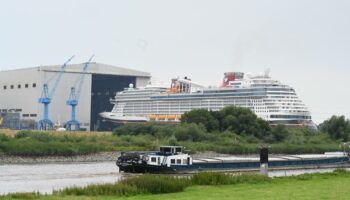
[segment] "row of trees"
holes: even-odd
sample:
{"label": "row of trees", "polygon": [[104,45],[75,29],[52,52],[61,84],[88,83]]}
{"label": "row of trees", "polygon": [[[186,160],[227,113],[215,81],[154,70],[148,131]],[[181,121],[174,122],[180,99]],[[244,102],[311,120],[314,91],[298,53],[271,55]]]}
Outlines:
{"label": "row of trees", "polygon": [[270,143],[279,143],[284,142],[296,144],[305,144],[309,143],[316,144],[334,142],[339,140],[347,142],[350,138],[350,122],[342,116],[338,117],[334,116],[330,119],[322,123],[319,128],[320,132],[315,132],[308,129],[289,129],[282,125],[272,126],[264,120],[256,116],[250,109],[238,107],[230,106],[218,111],[210,111],[203,109],[196,109],[184,114],[181,119],[181,124],[158,124],[154,123],[136,124],[126,124],[114,130],[114,135],[123,136],[150,135],[152,137],[165,139],[170,138],[175,141],[208,142],[221,139],[249,143],[259,143],[263,142]]}
{"label": "row of trees", "polygon": [[[231,106],[229,106],[219,111],[209,111],[205,109],[196,109],[186,113],[182,116],[181,121],[183,123],[190,123],[201,124],[205,126],[208,132],[217,131],[232,131],[239,135],[252,135],[260,139],[273,138],[274,141],[282,141],[288,137],[289,131],[283,125],[279,125],[272,127],[265,121],[262,119],[257,117],[250,109]],[[333,139],[347,141],[350,139],[350,121],[343,116],[333,116],[328,120],[324,121],[319,127],[320,131],[328,134]]]}

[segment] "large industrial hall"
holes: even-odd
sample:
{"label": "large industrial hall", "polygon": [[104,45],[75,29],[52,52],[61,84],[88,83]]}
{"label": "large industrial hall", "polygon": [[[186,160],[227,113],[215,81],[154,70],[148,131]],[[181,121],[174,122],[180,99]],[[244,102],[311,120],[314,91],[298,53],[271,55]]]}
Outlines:
{"label": "large industrial hall", "polygon": [[94,62],[89,63],[73,64],[67,64],[63,70],[62,65],[57,65],[41,66],[4,71],[0,71],[0,126],[16,129],[37,129],[39,121],[44,118],[44,105],[38,101],[42,96],[44,86],[46,83],[48,91],[53,94],[50,98],[50,103],[47,110],[48,117],[54,124],[54,128],[63,127],[71,118],[72,112],[72,108],[66,101],[69,100],[72,87],[78,89],[80,86],[79,97],[79,101],[76,106],[75,117],[79,124],[81,130],[109,130],[113,128],[104,123],[99,116],[99,112],[110,111],[113,107],[109,100],[115,97],[116,92],[120,91],[132,84],[136,87],[141,87],[147,85],[150,79],[150,73],[105,64]]}

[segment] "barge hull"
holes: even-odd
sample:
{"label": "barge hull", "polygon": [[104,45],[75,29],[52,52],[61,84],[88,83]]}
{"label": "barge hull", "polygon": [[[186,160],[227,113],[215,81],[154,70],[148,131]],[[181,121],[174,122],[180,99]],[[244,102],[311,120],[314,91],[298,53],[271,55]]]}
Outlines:
{"label": "barge hull", "polygon": [[[198,171],[236,171],[255,170],[260,168],[260,162],[212,162],[210,163],[194,163],[191,165],[184,165],[178,166],[174,165],[170,167],[165,166],[160,166],[140,164],[119,165],[120,170],[129,173],[182,173]],[[331,166],[331,167],[342,166],[349,163],[348,157],[339,157],[337,158],[332,158],[312,160],[297,160],[275,161],[269,161],[268,164],[269,168],[274,169],[290,169],[313,168],[317,168]]]}

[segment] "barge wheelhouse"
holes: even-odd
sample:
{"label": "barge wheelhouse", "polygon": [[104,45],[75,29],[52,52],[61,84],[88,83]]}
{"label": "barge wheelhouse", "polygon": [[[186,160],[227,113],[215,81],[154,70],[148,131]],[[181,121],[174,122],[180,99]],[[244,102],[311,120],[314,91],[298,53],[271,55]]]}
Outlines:
{"label": "barge wheelhouse", "polygon": [[192,157],[188,154],[183,152],[183,147],[179,146],[161,146],[159,152],[122,152],[121,156],[118,159],[116,163],[120,170],[126,172],[143,173],[148,172],[153,173],[170,172],[175,172],[177,167],[183,166],[188,166],[192,165]]}

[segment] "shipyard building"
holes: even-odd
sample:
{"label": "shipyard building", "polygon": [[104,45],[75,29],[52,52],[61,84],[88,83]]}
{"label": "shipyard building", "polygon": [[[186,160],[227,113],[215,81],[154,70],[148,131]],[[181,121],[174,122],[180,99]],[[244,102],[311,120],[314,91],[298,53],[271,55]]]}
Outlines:
{"label": "shipyard building", "polygon": [[[85,72],[83,70],[85,64],[73,64],[66,67],[57,86],[57,88],[49,106],[49,119],[58,127],[63,127],[66,122],[70,119],[71,107],[65,103],[69,97],[71,87],[76,87],[84,73],[85,73],[76,114],[76,118],[80,123],[80,128],[87,130],[109,130],[112,128],[99,117],[99,113],[105,111],[110,111],[113,107],[109,100],[115,96],[116,92],[120,91],[132,84],[136,87],[141,87],[147,85],[150,79],[150,73],[98,63],[91,62]],[[42,94],[44,82],[48,84],[49,89],[55,84],[55,80],[61,69],[61,65],[55,65],[51,66],[43,66],[5,71],[0,71],[0,126],[18,129],[33,129],[37,128],[37,122],[43,118],[44,107],[38,101]]]}

